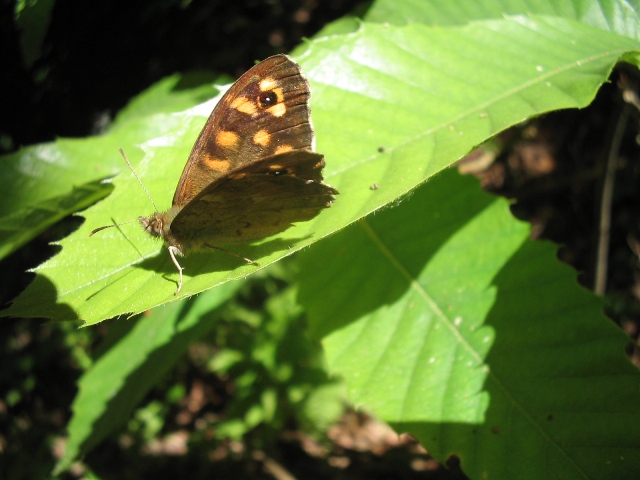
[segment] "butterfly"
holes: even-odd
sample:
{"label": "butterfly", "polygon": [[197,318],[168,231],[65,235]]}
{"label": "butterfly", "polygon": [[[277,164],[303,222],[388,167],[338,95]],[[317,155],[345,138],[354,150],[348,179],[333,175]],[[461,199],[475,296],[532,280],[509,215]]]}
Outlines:
{"label": "butterfly", "polygon": [[244,258],[217,245],[221,244],[248,243],[280,233],[296,223],[312,219],[332,204],[338,191],[331,186],[323,183],[324,156],[315,152],[315,137],[309,104],[310,87],[299,66],[290,57],[281,54],[267,58],[244,73],[223,96],[212,112],[194,145],[177,186],[170,210],[138,218],[142,226],[152,236],[162,238],[179,273],[177,295],[183,286],[183,269],[176,258],[189,251],[209,248],[222,250]]}

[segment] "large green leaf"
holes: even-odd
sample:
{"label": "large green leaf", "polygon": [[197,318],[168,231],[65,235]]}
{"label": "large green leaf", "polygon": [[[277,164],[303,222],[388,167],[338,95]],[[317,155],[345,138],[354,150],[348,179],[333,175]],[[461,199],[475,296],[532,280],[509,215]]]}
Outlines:
{"label": "large green leaf", "polygon": [[422,23],[426,25],[463,25],[471,21],[499,19],[507,15],[545,15],[581,21],[601,29],[638,39],[639,2],[635,0],[540,0],[534,2],[523,0],[462,0],[453,2],[448,0],[407,0],[400,2],[393,0],[381,0],[374,3],[365,18],[369,21],[402,25],[412,23]]}
{"label": "large green leaf", "polygon": [[301,256],[300,301],[308,311],[313,334],[323,338],[330,369],[345,378],[352,403],[366,406],[400,432],[410,432],[440,461],[452,454],[459,456],[463,470],[472,478],[532,479],[639,478],[640,462],[640,375],[623,354],[628,337],[601,314],[602,301],[577,285],[574,270],[557,262],[554,245],[528,240],[529,226],[513,219],[506,201],[481,192],[476,180],[448,171],[432,179],[394,209],[384,210],[331,237]]}
{"label": "large green leaf", "polygon": [[[312,105],[318,140],[318,150],[327,156],[326,180],[342,192],[333,206],[314,220],[299,225],[259,244],[236,249],[264,266],[340,229],[403,195],[492,135],[532,115],[553,109],[586,106],[617,60],[639,49],[636,41],[576,22],[550,18],[515,17],[496,21],[479,22],[464,27],[432,28],[417,24],[400,27],[364,23],[356,33],[324,37],[311,43],[300,61],[312,85]],[[96,227],[150,213],[148,202],[137,183],[127,175],[117,179],[115,192],[105,201],[86,212],[87,222],[76,234],[63,241],[62,253],[37,269],[36,280],[10,311],[12,315],[86,319],[90,324],[126,312],[137,312],[173,300],[177,274],[166,252],[135,225],[102,232],[90,239],[87,232]],[[159,206],[167,208],[181,169],[189,149],[213,104],[206,104],[186,112],[152,117],[149,121],[172,125],[164,135],[144,140],[133,156],[139,172]],[[257,268],[220,253],[202,252],[185,258],[185,283],[180,296],[188,296],[251,273]],[[368,188],[378,183],[378,190]]]}

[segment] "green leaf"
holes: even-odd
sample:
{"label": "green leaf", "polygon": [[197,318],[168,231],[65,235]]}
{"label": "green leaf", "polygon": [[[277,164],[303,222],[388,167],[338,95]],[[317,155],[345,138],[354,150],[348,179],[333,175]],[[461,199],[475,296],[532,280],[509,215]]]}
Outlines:
{"label": "green leaf", "polygon": [[62,195],[32,204],[27,208],[13,212],[5,216],[0,224],[0,260],[31,240],[47,228],[67,216],[91,205],[108,195],[113,189],[111,185],[98,181],[74,187],[72,191]]}
{"label": "green leaf", "polygon": [[183,355],[190,343],[204,335],[215,326],[216,309],[235,293],[238,283],[231,283],[199,297],[160,308],[134,321],[119,321],[121,335],[79,380],[79,392],[73,403],[73,416],[68,426],[69,438],[64,457],[57,463],[54,475],[68,468],[73,461],[85,454],[129,419],[132,411],[152,387],[174,366],[177,359]]}
{"label": "green leaf", "polygon": [[[273,292],[259,311],[243,312],[255,318],[250,323],[254,325],[248,329],[246,323],[237,321],[216,328],[214,343],[218,350],[208,364],[217,374],[234,378],[234,395],[227,404],[227,417],[215,423],[218,439],[229,438],[240,440],[261,424],[261,428],[250,435],[250,443],[257,445],[269,444],[274,439],[269,437],[280,431],[293,421],[309,434],[324,433],[329,426],[338,420],[343,411],[345,398],[344,385],[336,379],[329,378],[324,367],[324,357],[319,343],[308,339],[306,332],[306,321],[296,300],[296,290],[290,287],[278,292]],[[236,310],[233,315],[237,320],[244,315]]]}
{"label": "green leaf", "polygon": [[31,69],[36,60],[41,57],[43,43],[47,33],[51,19],[51,15],[55,1],[53,0],[20,0],[15,2],[15,13],[16,25],[20,33],[20,39],[23,61],[26,67]]}
{"label": "green leaf", "polygon": [[[122,170],[126,170],[126,164],[118,153],[118,147],[125,146],[130,156],[136,150],[132,145],[141,138],[162,135],[169,129],[175,128],[175,124],[150,120],[153,114],[162,114],[190,107],[217,92],[210,84],[202,85],[206,78],[201,74],[175,75],[159,82],[130,102],[111,125],[108,133],[102,136],[83,139],[61,139],[51,143],[24,148],[17,152],[0,158],[0,188],[5,195],[0,207],[0,259],[11,253],[64,217],[83,209],[109,194],[114,189],[110,184],[100,185],[101,180],[112,177]],[[191,86],[190,90],[184,90],[184,85]]]}
{"label": "green leaf", "polygon": [[[587,106],[617,60],[638,48],[636,41],[576,22],[549,18],[518,17],[449,28],[432,28],[417,24],[399,27],[364,23],[356,33],[326,37],[313,42],[300,60],[313,89],[312,105],[319,149],[327,157],[326,180],[341,192],[334,205],[320,216],[261,243],[236,249],[241,254],[258,261],[263,267],[338,230],[397,199],[469,151],[474,146],[507,127],[533,115],[554,109]],[[108,199],[86,212],[87,222],[74,235],[64,240],[62,253],[37,269],[38,276],[25,294],[15,302],[9,314],[21,316],[51,316],[57,319],[80,318],[92,323],[127,312],[138,312],[173,300],[177,273],[165,250],[135,226],[110,229],[90,239],[87,232],[99,226],[133,219],[149,210],[148,201],[130,175],[115,180],[116,189]],[[160,207],[167,208],[182,167],[192,143],[212,107],[212,102],[190,111],[149,118],[149,132],[159,123],[166,127],[162,136],[140,138],[143,157],[136,168]],[[185,283],[180,296],[188,296],[254,272],[257,268],[216,252],[202,252],[184,258]],[[374,191],[369,188],[374,183],[381,187]]]}
{"label": "green leaf", "polygon": [[616,0],[539,0],[532,2],[525,0],[462,0],[454,2],[446,0],[405,0],[401,2],[394,0],[375,1],[365,17],[367,21],[401,25],[416,23],[441,26],[462,25],[474,21],[493,19],[500,19],[508,15],[544,15],[581,21],[603,30],[607,30],[636,39],[638,38],[638,1]]}
{"label": "green leaf", "polygon": [[394,208],[381,211],[331,237],[301,256],[300,300],[308,312],[314,336],[323,337],[330,370],[346,379],[351,402],[370,408],[398,432],[410,432],[440,461],[453,454],[460,458],[462,470],[472,478],[536,479],[635,478],[640,472],[640,375],[623,353],[629,338],[601,314],[604,302],[577,285],[574,270],[558,262],[553,244],[528,241],[529,226],[513,219],[506,201],[481,192],[475,179],[462,177],[450,170],[431,180]]}
{"label": "green leaf", "polygon": [[98,184],[101,180],[118,172],[113,158],[117,159],[117,150],[107,153],[104,137],[87,140],[59,140],[53,143],[24,148],[17,152],[0,158],[0,188],[3,193],[3,202],[0,202],[0,259],[4,257],[35,237],[61,218],[82,209],[106,195],[112,190],[111,186]]}
{"label": "green leaf", "polygon": [[195,72],[187,74],[175,74],[160,80],[130,101],[127,106],[119,111],[113,123],[118,124],[140,118],[144,118],[154,114],[171,113],[190,108],[211,98],[219,93],[219,89],[215,88],[215,84],[232,81],[224,76],[217,76],[204,72]]}

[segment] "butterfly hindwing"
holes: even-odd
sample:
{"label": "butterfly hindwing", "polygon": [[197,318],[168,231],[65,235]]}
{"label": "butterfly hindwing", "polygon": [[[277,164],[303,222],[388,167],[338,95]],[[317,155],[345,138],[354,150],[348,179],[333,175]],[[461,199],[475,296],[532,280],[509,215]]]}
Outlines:
{"label": "butterfly hindwing", "polygon": [[334,188],[322,183],[323,156],[308,150],[299,150],[264,158],[226,175],[207,187],[177,214],[171,225],[172,233],[192,244],[211,243],[233,243],[246,242],[270,236],[283,231],[290,227],[292,223],[310,220],[331,204],[334,195],[338,193]]}

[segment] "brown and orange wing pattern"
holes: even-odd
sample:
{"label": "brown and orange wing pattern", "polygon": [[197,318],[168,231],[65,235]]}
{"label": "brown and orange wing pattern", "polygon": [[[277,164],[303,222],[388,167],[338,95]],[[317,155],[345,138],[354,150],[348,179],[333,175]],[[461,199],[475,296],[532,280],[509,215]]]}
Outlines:
{"label": "brown and orange wing pattern", "polygon": [[314,133],[308,104],[310,94],[308,82],[302,74],[299,66],[286,55],[276,55],[266,59],[243,74],[217,104],[194,145],[177,187],[173,200],[173,206],[184,206],[209,185],[226,174],[264,157],[289,151],[304,150],[313,150]]}

